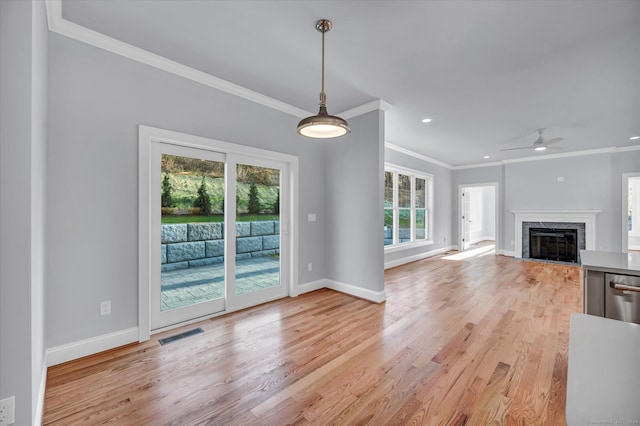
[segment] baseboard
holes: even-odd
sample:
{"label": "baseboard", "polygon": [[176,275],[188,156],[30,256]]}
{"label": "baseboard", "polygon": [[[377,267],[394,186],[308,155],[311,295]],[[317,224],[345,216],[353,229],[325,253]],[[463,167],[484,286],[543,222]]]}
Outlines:
{"label": "baseboard", "polygon": [[70,343],[47,349],[46,354],[47,365],[52,366],[111,349],[138,341],[138,326],[130,328]]}
{"label": "baseboard", "polygon": [[457,249],[457,246],[452,245],[438,249],[422,253],[415,255],[402,258],[387,262],[385,262],[384,267],[385,270],[391,268],[399,266],[408,263],[420,260],[437,255],[445,253],[451,250]]}
{"label": "baseboard", "polygon": [[322,279],[310,282],[301,284],[298,285],[298,294],[302,294],[313,291],[328,287],[327,286],[327,280],[323,279]]}
{"label": "baseboard", "polygon": [[359,287],[353,285],[331,280],[326,280],[326,287],[333,290],[347,294],[363,299],[377,303],[383,303],[386,299],[386,295],[384,291],[377,292]]}
{"label": "baseboard", "polygon": [[33,425],[36,426],[42,425],[43,414],[44,406],[44,400],[46,387],[47,373],[47,354],[45,351],[43,362],[41,375],[40,379],[37,399],[36,404],[36,408],[34,420]]}
{"label": "baseboard", "polygon": [[496,254],[498,255],[502,255],[511,257],[515,257],[515,252],[513,251],[500,250],[496,250]]}

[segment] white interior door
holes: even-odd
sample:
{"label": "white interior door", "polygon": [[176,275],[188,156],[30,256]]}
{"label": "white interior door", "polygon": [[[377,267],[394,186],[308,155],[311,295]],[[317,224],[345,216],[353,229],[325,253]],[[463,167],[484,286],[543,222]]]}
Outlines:
{"label": "white interior door", "polygon": [[461,187],[460,194],[461,216],[461,241],[460,245],[462,251],[467,250],[470,246],[470,234],[471,228],[470,224],[471,208],[471,198],[464,187]]}

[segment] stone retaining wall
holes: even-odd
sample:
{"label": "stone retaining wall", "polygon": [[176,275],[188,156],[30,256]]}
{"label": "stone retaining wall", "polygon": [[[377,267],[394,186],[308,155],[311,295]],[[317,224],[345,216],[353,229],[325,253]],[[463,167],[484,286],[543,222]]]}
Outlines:
{"label": "stone retaining wall", "polygon": [[[224,223],[188,223],[186,224],[162,224],[161,255],[162,271],[173,270],[224,262]],[[236,260],[242,259],[279,254],[279,241],[280,225],[279,221],[257,221],[253,222],[236,222]]]}

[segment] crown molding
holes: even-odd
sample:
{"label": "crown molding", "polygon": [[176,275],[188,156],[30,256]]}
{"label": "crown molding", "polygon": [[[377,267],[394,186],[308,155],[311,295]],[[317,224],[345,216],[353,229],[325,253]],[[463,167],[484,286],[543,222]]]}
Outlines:
{"label": "crown molding", "polygon": [[616,146],[597,149],[577,151],[545,155],[533,157],[526,157],[499,161],[487,163],[480,163],[456,166],[451,165],[388,142],[385,142],[385,148],[387,148],[413,157],[431,163],[453,170],[460,170],[487,167],[500,166],[507,164],[547,160],[562,158],[576,157],[590,155],[635,151],[640,150],[640,145],[617,147]]}
{"label": "crown molding", "polygon": [[528,157],[516,159],[504,160],[501,162],[505,164],[527,162],[533,161],[548,160],[560,158],[576,157],[581,156],[602,154],[640,150],[640,145],[635,146],[619,147],[614,146],[596,149],[577,151],[545,155],[533,157]]}
{"label": "crown molding", "polygon": [[487,167],[500,166],[504,164],[504,163],[500,161],[495,161],[497,162],[480,163],[465,165],[456,166],[452,166],[453,171],[454,170],[459,170],[477,168]]}
{"label": "crown molding", "polygon": [[90,29],[66,20],[62,18],[62,5],[61,0],[46,0],[47,22],[50,31],[139,62],[213,88],[300,118],[309,116],[314,114],[283,102],[224,80],[153,53],[147,51]]}
{"label": "crown molding", "polygon": [[631,146],[618,147],[614,146],[597,149],[576,151],[570,152],[544,155],[533,157],[526,157],[513,159],[503,160],[497,162],[487,163],[478,163],[451,167],[455,170],[467,169],[503,165],[507,164],[546,160],[550,160],[560,158],[577,157],[581,156],[602,154],[635,151],[640,150],[640,145],[635,145]]}
{"label": "crown molding", "polygon": [[392,108],[390,104],[381,99],[377,99],[364,104],[342,112],[338,114],[340,116],[346,119],[349,119],[354,117],[359,116],[372,111],[379,110],[386,111]]}
{"label": "crown molding", "polygon": [[455,167],[446,163],[432,158],[415,152],[397,145],[393,144],[389,142],[385,142],[385,148],[407,155],[408,155],[421,160],[449,169],[455,169]]}

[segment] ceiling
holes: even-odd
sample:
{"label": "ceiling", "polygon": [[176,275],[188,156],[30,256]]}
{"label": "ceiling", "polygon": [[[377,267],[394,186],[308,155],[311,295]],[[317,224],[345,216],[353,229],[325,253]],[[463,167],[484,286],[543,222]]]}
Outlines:
{"label": "ceiling", "polygon": [[[640,140],[628,139],[640,133],[640,0],[489,1],[271,1],[158,0],[62,1],[62,18],[301,109],[316,114],[320,84],[321,35],[315,29],[316,19],[329,18],[334,28],[326,34],[326,89],[329,114],[336,114],[381,98],[392,106],[386,113],[386,141],[414,152],[456,166],[559,153],[640,145]],[[504,148],[528,146],[537,138],[536,128],[546,128],[545,138],[563,137],[562,141],[543,153],[532,150],[499,151]],[[425,116],[433,119],[428,125],[421,122]]]}

